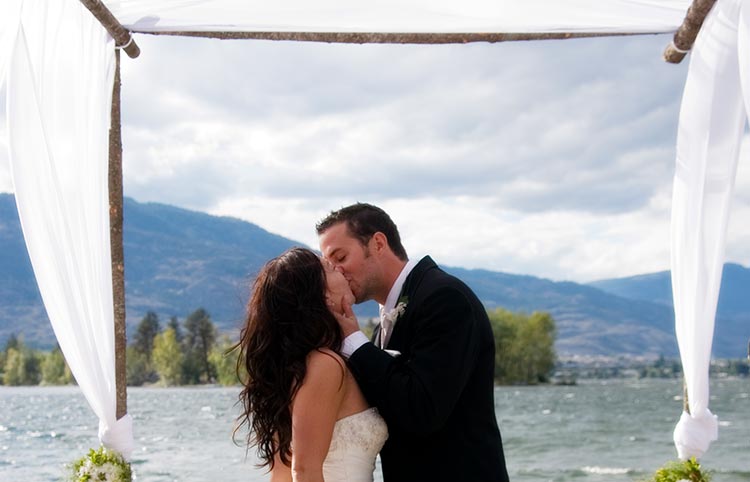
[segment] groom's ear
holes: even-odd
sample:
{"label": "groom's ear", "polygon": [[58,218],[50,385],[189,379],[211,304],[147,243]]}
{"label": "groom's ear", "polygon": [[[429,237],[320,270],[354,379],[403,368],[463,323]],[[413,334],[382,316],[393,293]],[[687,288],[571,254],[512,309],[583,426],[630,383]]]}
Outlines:
{"label": "groom's ear", "polygon": [[371,242],[373,243],[372,247],[377,253],[381,254],[387,250],[389,246],[387,238],[384,233],[378,231],[373,234],[371,238]]}

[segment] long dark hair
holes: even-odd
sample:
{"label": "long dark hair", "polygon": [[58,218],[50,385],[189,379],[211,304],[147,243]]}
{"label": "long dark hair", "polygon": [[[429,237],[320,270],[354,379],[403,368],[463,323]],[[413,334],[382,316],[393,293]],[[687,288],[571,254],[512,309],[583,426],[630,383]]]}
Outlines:
{"label": "long dark hair", "polygon": [[244,411],[239,417],[236,431],[244,425],[248,425],[247,445],[256,446],[261,466],[274,467],[274,455],[278,453],[283,463],[290,466],[292,427],[291,404],[306,374],[306,357],[312,351],[323,347],[339,352],[342,337],[338,323],[328,308],[326,301],[326,277],[320,258],[311,249],[293,248],[265,264],[254,282],[247,310],[247,317],[239,340],[238,374],[244,372],[244,387],[239,396]]}

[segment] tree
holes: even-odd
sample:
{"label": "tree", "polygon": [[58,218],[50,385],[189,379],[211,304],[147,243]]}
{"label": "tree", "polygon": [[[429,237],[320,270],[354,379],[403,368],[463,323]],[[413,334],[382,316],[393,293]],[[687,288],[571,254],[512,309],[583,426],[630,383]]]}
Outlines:
{"label": "tree", "polygon": [[225,386],[235,385],[239,383],[237,371],[237,361],[239,354],[239,348],[231,340],[228,336],[224,335],[219,344],[217,344],[211,352],[209,359],[217,376],[218,383]]}
{"label": "tree", "polygon": [[140,386],[145,383],[154,381],[156,376],[152,369],[150,367],[150,363],[144,354],[143,354],[132,345],[127,347],[126,352],[126,374],[127,384],[131,386]]}
{"label": "tree", "polygon": [[209,355],[216,341],[216,329],[207,312],[203,308],[199,308],[188,316],[185,322],[186,335],[184,341],[186,360],[185,366],[187,373],[186,381],[194,383],[211,383],[215,381],[215,375],[209,361]]}
{"label": "tree", "polygon": [[[128,384],[132,380],[134,384],[141,385],[145,383],[155,382],[158,377],[151,360],[154,343],[154,339],[160,330],[160,326],[158,316],[155,312],[148,311],[139,323],[134,338],[133,343],[131,345],[134,359],[131,363],[131,357],[130,350],[126,353],[128,358],[126,362],[126,371],[128,374]],[[140,369],[140,373],[135,372]]]}
{"label": "tree", "polygon": [[23,345],[23,340],[18,338],[15,333],[11,333],[9,337],[6,342],[5,350],[3,350],[7,353],[9,349],[13,348],[14,349],[18,350],[19,346]]}
{"label": "tree", "polygon": [[3,377],[3,383],[8,386],[29,385],[38,385],[41,378],[39,356],[34,352],[25,346],[20,340],[16,348],[9,348],[6,352],[6,358]]}
{"label": "tree", "polygon": [[134,338],[133,345],[136,350],[145,355],[149,362],[151,359],[151,354],[153,350],[154,343],[154,339],[160,330],[160,327],[158,315],[154,312],[148,311],[146,315],[143,317],[138,326]]}
{"label": "tree", "polygon": [[166,328],[170,328],[174,330],[177,343],[182,343],[183,339],[183,334],[179,322],[178,318],[175,316],[171,316]]}
{"label": "tree", "polygon": [[41,383],[44,385],[64,385],[71,384],[73,380],[72,374],[68,366],[60,348],[58,344],[51,352],[44,355],[41,366]]}
{"label": "tree", "polygon": [[556,356],[554,349],[556,330],[554,320],[549,313],[541,312],[535,312],[530,315],[523,313],[515,313],[502,309],[497,309],[489,313],[495,339],[496,351],[496,380],[502,383],[533,383],[547,382],[554,367]]}
{"label": "tree", "polygon": [[23,372],[21,354],[16,348],[8,348],[5,353],[6,355],[3,380],[3,384],[9,386],[15,386],[22,385]]}
{"label": "tree", "polygon": [[183,354],[174,329],[170,327],[163,332],[157,335],[154,340],[154,347],[152,357],[152,361],[162,383],[168,386],[179,385],[182,380],[182,368],[184,355]]}

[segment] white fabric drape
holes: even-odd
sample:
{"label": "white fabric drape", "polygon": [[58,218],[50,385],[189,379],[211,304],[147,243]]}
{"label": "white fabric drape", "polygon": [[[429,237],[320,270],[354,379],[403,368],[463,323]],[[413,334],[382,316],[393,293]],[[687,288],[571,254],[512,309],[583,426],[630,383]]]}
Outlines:
{"label": "white fabric drape", "polygon": [[6,78],[6,71],[10,60],[12,49],[15,44],[19,25],[22,0],[5,0],[0,3],[0,87],[2,87]]}
{"label": "white fabric drape", "polygon": [[24,0],[19,23],[17,16],[7,75],[7,107],[11,171],[22,228],[40,291],[57,339],[83,394],[99,419],[99,438],[105,445],[129,457],[133,445],[132,424],[129,416],[116,420],[116,398],[112,286],[110,258],[107,169],[110,110],[114,70],[114,44],[105,30],[77,0]]}
{"label": "white fabric drape", "polygon": [[674,441],[680,458],[700,457],[718,437],[718,419],[709,410],[709,368],[716,308],[720,288],[729,211],[750,89],[748,74],[750,50],[747,9],[741,0],[717,0],[694,46],[681,108],[677,145],[677,163],[674,181],[672,216],[672,278],[677,337],[687,386],[690,413],[683,414],[674,431]]}
{"label": "white fabric drape", "polygon": [[183,30],[206,31],[385,32],[417,33],[422,32],[450,33],[501,32],[525,33],[532,32],[672,32],[681,24],[691,0],[391,0],[376,0],[365,2],[349,2],[338,0],[280,0],[272,1],[248,0],[104,0],[106,4],[124,26],[137,31],[168,31]]}

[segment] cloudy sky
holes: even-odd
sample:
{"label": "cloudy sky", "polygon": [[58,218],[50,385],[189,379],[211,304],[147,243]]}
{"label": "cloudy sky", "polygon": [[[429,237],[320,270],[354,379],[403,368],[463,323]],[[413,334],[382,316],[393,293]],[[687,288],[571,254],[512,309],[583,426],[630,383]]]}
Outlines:
{"label": "cloudy sky", "polygon": [[[430,254],[443,265],[487,269],[581,282],[669,269],[669,224],[677,119],[688,64],[670,65],[660,59],[669,36],[438,46],[348,45],[254,41],[226,41],[138,35],[142,56],[132,60],[123,55],[123,125],[125,194],[141,202],[152,201],[248,220],[274,233],[317,247],[314,223],[331,210],[359,200],[384,207],[398,224],[411,257]],[[750,226],[740,223],[750,215],[750,166],[741,159],[728,239],[727,259],[747,265],[750,254]],[[0,148],[0,192],[12,192],[7,150]],[[0,144],[8,138],[3,118],[0,122]]]}

